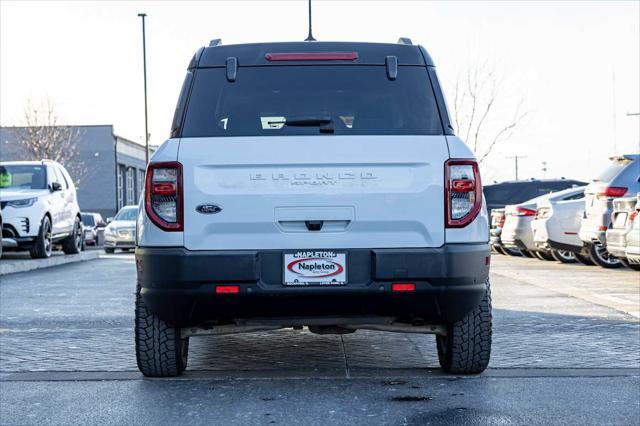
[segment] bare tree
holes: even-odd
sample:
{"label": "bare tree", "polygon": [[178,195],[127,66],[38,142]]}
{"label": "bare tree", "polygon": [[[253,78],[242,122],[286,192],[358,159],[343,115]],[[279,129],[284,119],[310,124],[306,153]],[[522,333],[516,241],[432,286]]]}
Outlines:
{"label": "bare tree", "polygon": [[87,167],[80,155],[77,143],[81,135],[80,130],[71,126],[59,125],[59,119],[51,102],[47,102],[35,107],[34,103],[28,102],[23,114],[24,126],[13,128],[16,139],[23,148],[29,160],[38,160],[47,159],[59,162],[66,168],[77,186],[79,186],[88,173]]}
{"label": "bare tree", "polygon": [[464,76],[458,78],[455,84],[453,104],[453,123],[456,133],[470,145],[481,163],[486,159],[497,144],[509,140],[528,113],[522,111],[523,98],[515,106],[508,107],[511,111],[504,114],[499,114],[499,108],[505,110],[504,99],[504,79],[498,75],[493,68],[489,67],[486,63],[482,64],[476,63],[469,68]]}

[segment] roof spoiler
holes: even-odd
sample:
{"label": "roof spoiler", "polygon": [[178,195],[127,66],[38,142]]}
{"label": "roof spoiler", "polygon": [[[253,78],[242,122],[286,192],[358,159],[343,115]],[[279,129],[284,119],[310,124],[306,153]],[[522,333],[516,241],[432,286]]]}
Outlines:
{"label": "roof spoiler", "polygon": [[635,158],[629,155],[618,155],[609,157],[610,162],[611,161],[615,161],[615,160],[619,161],[624,160],[633,161]]}

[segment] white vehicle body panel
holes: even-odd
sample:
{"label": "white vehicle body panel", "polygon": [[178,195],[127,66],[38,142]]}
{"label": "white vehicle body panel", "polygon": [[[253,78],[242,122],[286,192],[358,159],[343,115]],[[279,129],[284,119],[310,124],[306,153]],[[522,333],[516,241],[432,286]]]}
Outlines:
{"label": "white vehicle body panel", "polygon": [[563,244],[579,247],[583,244],[578,235],[584,210],[585,203],[583,198],[576,200],[569,200],[553,203],[548,200],[543,200],[538,204],[538,208],[546,207],[550,209],[548,218],[536,218],[531,224],[535,243],[547,243],[549,240]]}
{"label": "white vehicle body panel", "polygon": [[[184,246],[191,250],[321,248],[439,247],[445,243],[443,180],[445,161],[450,157],[445,136],[320,136],[202,138],[182,138],[177,159],[183,164],[184,206]],[[219,214],[200,214],[195,209],[200,204],[214,204],[223,208]],[[323,221],[322,230],[315,232],[306,230],[305,221]],[[484,230],[484,242],[489,233]],[[483,221],[486,229],[486,212]],[[148,226],[143,219],[141,226]]]}

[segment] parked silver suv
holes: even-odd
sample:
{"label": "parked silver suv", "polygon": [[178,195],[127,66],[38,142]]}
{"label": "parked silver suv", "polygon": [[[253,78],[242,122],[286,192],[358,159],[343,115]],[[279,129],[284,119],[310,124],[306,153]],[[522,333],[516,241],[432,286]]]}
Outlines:
{"label": "parked silver suv", "polygon": [[579,234],[580,238],[585,244],[585,250],[596,264],[606,268],[616,268],[622,266],[618,259],[608,253],[606,246],[606,232],[612,225],[613,200],[626,194],[634,194],[640,191],[640,154],[633,154],[610,158],[612,162],[596,180],[589,184],[585,190],[585,211]]}

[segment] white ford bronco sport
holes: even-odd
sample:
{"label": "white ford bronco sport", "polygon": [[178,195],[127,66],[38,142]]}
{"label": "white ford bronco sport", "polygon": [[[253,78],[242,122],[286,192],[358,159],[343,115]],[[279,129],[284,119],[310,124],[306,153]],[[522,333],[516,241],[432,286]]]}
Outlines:
{"label": "white ford bronco sport", "polygon": [[350,333],[359,329],[436,334],[439,362],[445,371],[455,373],[481,373],[489,362],[491,339],[488,226],[477,162],[468,147],[453,133],[433,63],[426,50],[403,39],[397,44],[326,42],[296,42],[232,45],[225,46],[216,41],[198,51],[190,63],[175,112],[170,138],[157,151],[147,169],[145,191],[137,223],[137,287],[135,332],[138,367],[145,376],[177,376],[186,368],[189,337],[198,334],[221,334],[306,326],[313,333]]}

